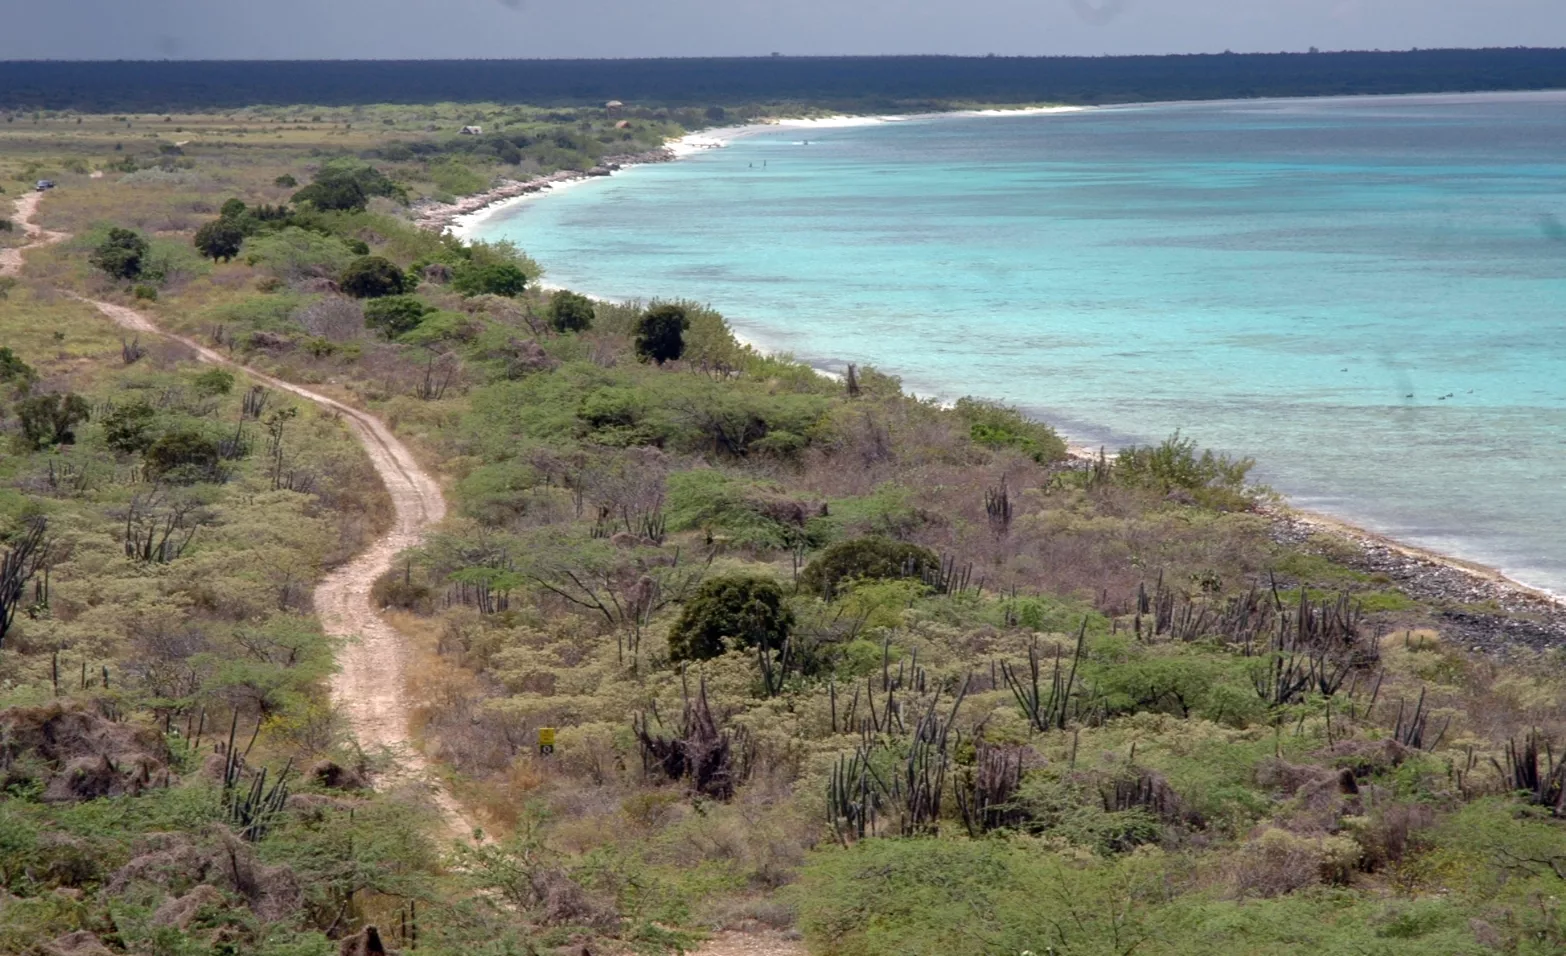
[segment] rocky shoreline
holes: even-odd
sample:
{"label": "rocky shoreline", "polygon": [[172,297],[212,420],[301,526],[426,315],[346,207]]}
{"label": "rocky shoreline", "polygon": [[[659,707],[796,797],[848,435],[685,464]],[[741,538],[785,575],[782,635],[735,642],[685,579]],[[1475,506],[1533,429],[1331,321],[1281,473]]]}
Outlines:
{"label": "rocky shoreline", "polygon": [[666,147],[641,153],[607,157],[598,165],[587,171],[565,170],[523,181],[507,180],[484,192],[464,197],[451,204],[428,201],[417,204],[412,209],[415,225],[422,229],[443,233],[460,217],[473,214],[498,203],[521,196],[541,192],[555,185],[611,175],[619,170],[634,166],[668,162],[676,158],[673,150]]}
{"label": "rocky shoreline", "polygon": [[1306,545],[1311,537],[1323,535],[1346,547],[1330,557],[1361,573],[1380,576],[1411,597],[1435,605],[1438,625],[1447,638],[1471,651],[1503,656],[1522,650],[1541,651],[1566,647],[1566,605],[1551,595],[1515,582],[1495,571],[1415,548],[1327,517],[1288,510],[1267,513],[1273,524],[1272,537],[1281,544]]}

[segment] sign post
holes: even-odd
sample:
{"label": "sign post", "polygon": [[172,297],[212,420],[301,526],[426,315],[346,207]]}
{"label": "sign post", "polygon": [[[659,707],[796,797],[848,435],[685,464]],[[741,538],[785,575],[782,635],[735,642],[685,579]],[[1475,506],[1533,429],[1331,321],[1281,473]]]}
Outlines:
{"label": "sign post", "polygon": [[541,756],[549,756],[553,754],[555,750],[556,729],[551,727],[539,728],[538,735],[538,742],[539,752]]}

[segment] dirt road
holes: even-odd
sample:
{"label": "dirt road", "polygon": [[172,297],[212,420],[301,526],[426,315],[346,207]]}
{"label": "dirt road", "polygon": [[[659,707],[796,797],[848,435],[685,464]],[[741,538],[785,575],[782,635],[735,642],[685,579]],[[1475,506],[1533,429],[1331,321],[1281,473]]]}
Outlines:
{"label": "dirt road", "polygon": [[28,241],[26,245],[16,248],[0,249],[0,277],[15,276],[22,270],[24,250],[52,244],[68,238],[66,234],[44,230],[33,221],[38,205],[45,194],[37,192],[26,193],[15,201],[15,214],[13,222],[22,226]]}
{"label": "dirt road", "polygon": [[[124,306],[75,296],[126,329],[173,340],[193,350],[203,361],[240,370],[253,379],[338,412],[361,441],[395,506],[395,526],[355,559],[329,575],[314,591],[314,605],[326,634],[343,641],[331,687],[334,702],[340,707],[362,747],[371,754],[386,748],[396,755],[394,779],[427,779],[427,762],[409,740],[410,713],[402,690],[410,653],[405,643],[370,606],[370,591],[377,578],[388,570],[398,553],[417,544],[426,530],[444,517],[446,506],[438,483],[380,420],[341,402],[246,367],[191,339],[160,330],[146,315]],[[22,266],[24,250],[64,240],[69,236],[41,229],[33,221],[42,194],[31,193],[16,201],[17,221],[23,224],[31,241],[24,249],[0,250],[0,274],[15,274]],[[473,826],[442,787],[433,786],[433,796],[453,837],[471,837]]]}

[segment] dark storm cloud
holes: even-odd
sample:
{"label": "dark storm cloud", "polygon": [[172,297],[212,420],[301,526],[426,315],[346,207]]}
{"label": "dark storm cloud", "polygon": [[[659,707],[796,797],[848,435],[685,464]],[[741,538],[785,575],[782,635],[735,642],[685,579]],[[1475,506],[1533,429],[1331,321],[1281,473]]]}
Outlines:
{"label": "dark storm cloud", "polygon": [[0,0],[0,58],[290,58],[658,56],[944,52],[960,54],[1080,54],[1323,49],[1463,46],[1566,45],[1566,4],[1558,0],[271,0],[265,3],[227,3],[208,0]]}

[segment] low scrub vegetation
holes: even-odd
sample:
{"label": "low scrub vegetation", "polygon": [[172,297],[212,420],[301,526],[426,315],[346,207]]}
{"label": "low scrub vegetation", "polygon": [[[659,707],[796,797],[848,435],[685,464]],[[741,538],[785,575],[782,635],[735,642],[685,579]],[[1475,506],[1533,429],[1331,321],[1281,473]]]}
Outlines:
{"label": "low scrub vegetation", "polygon": [[[1566,690],[1554,653],[1471,654],[1459,626],[1479,612],[1427,601],[1363,570],[1332,541],[1279,532],[1246,462],[1203,450],[1184,435],[1093,461],[1070,460],[1056,432],[1003,405],[968,399],[947,408],[905,395],[895,377],[860,367],[841,382],[737,343],[720,315],[691,302],[610,303],[538,289],[538,266],[510,246],[466,243],[415,229],[401,203],[433,188],[511,154],[488,133],[426,148],[410,117],[389,108],[322,120],[267,111],[280,152],[250,155],[204,138],[155,163],[137,147],[135,180],[72,178],[45,203],[45,224],[77,233],[71,243],[34,253],[1,314],[0,391],[7,454],[0,461],[0,616],[1,950],[99,944],[116,953],[369,951],[371,928],[390,949],[502,954],[586,947],[674,953],[714,928],[798,929],[814,951],[839,954],[1552,953],[1566,947],[1560,912]],[[322,693],[333,655],[310,614],[310,588],[386,520],[386,505],[342,421],[156,342],[123,339],[57,286],[130,302],[130,281],[106,268],[137,255],[157,297],[139,306],[162,323],[271,373],[327,389],[380,415],[450,479],[451,518],[375,589],[411,649],[417,740],[491,841],[443,842],[419,789],[396,785],[391,755],[359,753]],[[595,119],[587,131],[549,119],[572,143],[506,140],[525,163],[608,131]]]}

